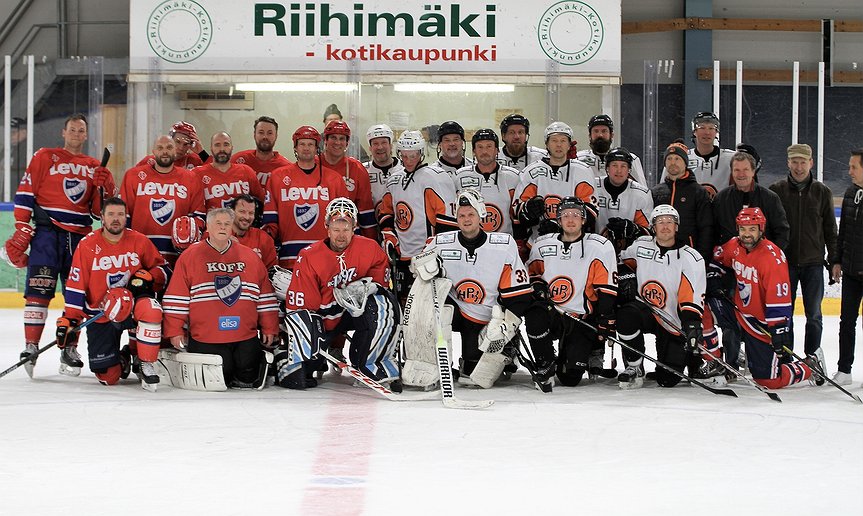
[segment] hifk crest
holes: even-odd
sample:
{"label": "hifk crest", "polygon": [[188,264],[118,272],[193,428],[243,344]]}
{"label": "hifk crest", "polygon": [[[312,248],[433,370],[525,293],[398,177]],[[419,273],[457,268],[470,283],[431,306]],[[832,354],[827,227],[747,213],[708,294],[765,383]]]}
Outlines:
{"label": "hifk crest", "polygon": [[317,204],[294,204],[294,216],[297,223],[304,231],[309,231],[316,223],[319,217],[320,211],[320,206]]}
{"label": "hifk crest", "polygon": [[241,285],[241,280],[239,276],[215,276],[214,281],[216,292],[221,301],[228,306],[233,306],[239,298],[242,292]]}
{"label": "hifk crest", "polygon": [[87,190],[87,182],[83,180],[75,178],[64,178],[63,183],[63,190],[68,199],[73,203],[77,204],[84,196]]}
{"label": "hifk crest", "polygon": [[738,293],[744,307],[748,306],[751,300],[752,290],[751,284],[743,282],[738,281],[737,284]]}
{"label": "hifk crest", "polygon": [[131,275],[129,270],[110,274],[106,274],[106,282],[108,288],[121,287],[126,287],[128,283],[129,279]]}
{"label": "hifk crest", "polygon": [[176,203],[174,199],[150,199],[150,207],[151,215],[157,223],[163,226],[172,220],[174,216]]}

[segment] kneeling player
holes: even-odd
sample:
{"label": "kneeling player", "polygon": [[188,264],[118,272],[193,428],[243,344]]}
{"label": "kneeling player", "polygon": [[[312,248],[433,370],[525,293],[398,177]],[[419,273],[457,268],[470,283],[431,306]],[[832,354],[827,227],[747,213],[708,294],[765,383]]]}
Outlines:
{"label": "kneeling player", "polygon": [[[699,253],[676,239],[680,219],[677,210],[669,205],[659,205],[651,212],[651,221],[654,237],[641,237],[621,253],[622,262],[636,271],[637,291],[643,300],[666,312],[667,317],[682,334],[652,312],[650,308],[638,302],[625,303],[617,311],[617,332],[622,341],[641,352],[645,350],[643,333],[656,334],[657,360],[682,372],[692,348],[702,340],[703,299],[706,280],[704,262]],[[627,368],[617,378],[622,389],[640,388],[643,383],[644,372],[642,356],[624,348],[623,353]],[[679,382],[680,377],[658,366],[655,379],[660,386],[672,387]]]}
{"label": "kneeling player", "polygon": [[383,286],[389,283],[388,258],[376,241],[354,233],[358,225],[358,210],[352,201],[341,196],[328,203],[325,216],[328,238],[306,247],[299,253],[287,293],[285,325],[288,341],[276,350],[277,382],[284,388],[301,389],[317,386],[317,381],[311,377],[322,361],[317,355],[321,346],[326,347],[338,337],[353,329],[348,359],[354,366],[372,379],[398,390],[399,371],[394,356],[398,341],[400,312],[395,295]]}
{"label": "kneeling player", "polygon": [[[615,335],[614,303],[617,292],[616,279],[617,267],[615,249],[610,241],[598,235],[583,233],[587,212],[584,202],[574,197],[565,197],[558,206],[558,219],[562,228],[561,233],[543,236],[537,239],[531,251],[528,267],[538,303],[546,307],[547,318],[538,327],[527,321],[527,333],[533,347],[547,348],[553,339],[559,339],[559,354],[557,360],[557,377],[564,386],[577,386],[588,367],[592,376],[603,368],[604,340]],[[570,319],[584,319],[598,329],[598,335]]]}
{"label": "kneeling player", "polygon": [[[111,385],[128,376],[130,369],[130,357],[126,349],[120,351],[120,338],[124,330],[137,329],[137,355],[140,360],[140,375],[143,387],[152,391],[160,379],[154,368],[161,339],[162,309],[153,292],[162,289],[167,279],[168,269],[166,261],[147,237],[126,227],[126,204],[117,197],[105,200],[102,209],[102,228],[90,234],[81,241],[75,252],[66,289],[66,304],[64,316],[57,321],[57,346],[68,351],[76,349],[78,334],[74,329],[85,316],[93,316],[103,307],[106,315],[87,327],[89,366],[101,383]],[[64,362],[67,374],[78,375],[82,364],[68,364]]]}

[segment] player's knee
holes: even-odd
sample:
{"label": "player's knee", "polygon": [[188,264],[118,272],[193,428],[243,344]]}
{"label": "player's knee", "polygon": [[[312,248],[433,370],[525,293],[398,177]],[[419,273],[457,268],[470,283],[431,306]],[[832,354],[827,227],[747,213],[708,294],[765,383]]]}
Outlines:
{"label": "player's knee", "polygon": [[582,379],[586,369],[578,367],[574,368],[569,368],[559,365],[557,369],[556,376],[562,385],[570,387],[574,387],[578,385]]}
{"label": "player's knee", "polygon": [[134,312],[134,317],[137,322],[136,332],[136,340],[144,346],[138,346],[138,353],[141,359],[145,361],[152,361],[156,360],[158,352],[158,347],[162,339],[162,308],[157,300],[150,298],[141,298],[135,303]]}
{"label": "player's knee", "polygon": [[114,385],[119,382],[121,374],[121,367],[118,363],[107,368],[93,371],[99,382],[105,385]]}

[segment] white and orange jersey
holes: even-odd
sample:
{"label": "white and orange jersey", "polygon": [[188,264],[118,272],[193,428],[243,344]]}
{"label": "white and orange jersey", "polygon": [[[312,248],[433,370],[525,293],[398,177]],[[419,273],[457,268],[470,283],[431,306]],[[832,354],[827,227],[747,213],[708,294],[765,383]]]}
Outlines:
{"label": "white and orange jersey", "polygon": [[626,188],[618,195],[613,195],[606,186],[606,176],[597,179],[595,185],[594,202],[598,210],[596,226],[596,233],[602,233],[610,218],[621,218],[630,220],[641,227],[646,228],[650,227],[649,217],[653,207],[653,199],[648,188],[628,178]]}
{"label": "white and orange jersey", "polygon": [[[736,151],[714,147],[714,152],[705,157],[698,155],[695,148],[689,148],[688,153],[688,160],[687,169],[694,173],[696,179],[708,192],[711,199],[720,191],[732,184],[731,173],[731,159]],[[667,173],[663,167],[660,182],[664,181]]]}
{"label": "white and orange jersey", "polygon": [[258,180],[255,171],[243,164],[232,164],[226,172],[219,171],[211,163],[192,169],[202,184],[206,210],[225,207],[238,196],[244,194],[249,194],[258,199],[263,203],[266,195],[264,190]]}
{"label": "white and orange jersey", "polygon": [[[607,175],[604,158],[597,155],[590,149],[585,149],[577,152],[576,159],[589,167],[592,171],[595,177],[599,178]],[[640,158],[631,152],[630,154],[633,160],[632,166],[630,168],[630,178],[642,185],[646,187],[648,186]]]}
{"label": "white and orange jersey", "polygon": [[[679,329],[681,325],[680,314],[688,311],[694,313],[700,321],[704,311],[703,304],[706,282],[706,277],[704,261],[700,254],[688,245],[662,250],[656,243],[653,237],[641,236],[631,246],[621,252],[621,260],[636,271],[639,295],[646,301],[663,310]],[[657,322],[673,335],[680,335],[659,317],[655,316]]]}
{"label": "white and orange jersey", "polygon": [[259,181],[262,187],[266,188],[271,172],[278,168],[285,166],[292,162],[285,157],[280,155],[278,151],[273,151],[273,157],[268,160],[260,160],[257,156],[257,149],[249,149],[234,153],[231,159],[231,163],[245,164],[254,170]]}
{"label": "white and orange jersey", "polygon": [[391,175],[387,185],[387,191],[380,206],[380,224],[383,229],[393,227],[398,238],[402,259],[408,259],[420,253],[425,245],[428,238],[435,235],[439,228],[456,229],[454,204],[457,198],[451,176],[441,169],[421,164],[415,172],[400,171]]}
{"label": "white and orange jersey", "polygon": [[435,236],[427,245],[426,250],[434,250],[442,260],[446,275],[452,282],[452,288],[448,296],[455,301],[460,311],[465,318],[484,325],[490,320],[493,306],[497,304],[506,305],[506,299],[524,295],[528,295],[532,292],[527,271],[520,258],[514,238],[510,235],[503,233],[484,233],[485,242],[474,249],[473,254],[460,242],[458,230]]}
{"label": "white and orange jersey", "polygon": [[445,162],[440,158],[431,164],[432,166],[443,170],[449,174],[450,176],[454,176],[457,171],[458,170],[465,167],[472,167],[474,164],[474,160],[465,156],[463,159],[463,163],[459,166],[454,166],[449,164]]}
{"label": "white and orange jersey", "polygon": [[548,156],[547,151],[533,146],[527,146],[523,155],[515,157],[510,156],[506,151],[505,145],[499,151],[497,158],[498,163],[503,166],[511,167],[521,173],[527,166]]}
{"label": "white and orange jersey", "polygon": [[497,169],[493,172],[486,174],[480,172],[473,166],[460,168],[453,177],[456,193],[466,188],[472,188],[481,192],[486,208],[487,214],[482,223],[482,229],[487,232],[500,232],[512,234],[514,217],[513,206],[514,193],[520,181],[519,172],[511,167],[498,165]]}
{"label": "white and orange jersey", "polygon": [[565,243],[561,241],[559,234],[549,234],[538,238],[531,250],[527,265],[531,278],[541,278],[548,284],[552,301],[567,312],[579,315],[594,313],[600,292],[613,296],[617,296],[617,260],[615,250],[610,241],[596,234],[586,234],[579,241]]}
{"label": "white and orange jersey", "polygon": [[372,159],[362,164],[368,172],[371,188],[371,192],[374,209],[375,219],[380,221],[380,206],[386,191],[386,185],[390,177],[395,173],[404,170],[402,163],[397,158],[393,158],[393,164],[387,168],[378,167]]}

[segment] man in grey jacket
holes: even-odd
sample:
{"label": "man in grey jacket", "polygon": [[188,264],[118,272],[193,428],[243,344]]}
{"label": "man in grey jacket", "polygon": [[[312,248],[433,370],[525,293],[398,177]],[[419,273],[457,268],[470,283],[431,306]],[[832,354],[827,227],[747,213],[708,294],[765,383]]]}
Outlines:
{"label": "man in grey jacket", "polygon": [[[789,268],[791,302],[796,303],[798,282],[801,286],[804,309],[806,317],[805,334],[805,352],[807,356],[815,354],[823,361],[823,354],[820,349],[822,330],[821,302],[824,296],[824,265],[835,262],[837,230],[833,205],[832,193],[828,187],[814,178],[811,169],[813,165],[811,146],[805,144],[795,144],[787,147],[787,164],[790,171],[788,177],[771,184],[770,189],[778,195],[785,210],[790,228],[790,238],[785,250]],[[828,254],[825,262],[825,248]]]}

